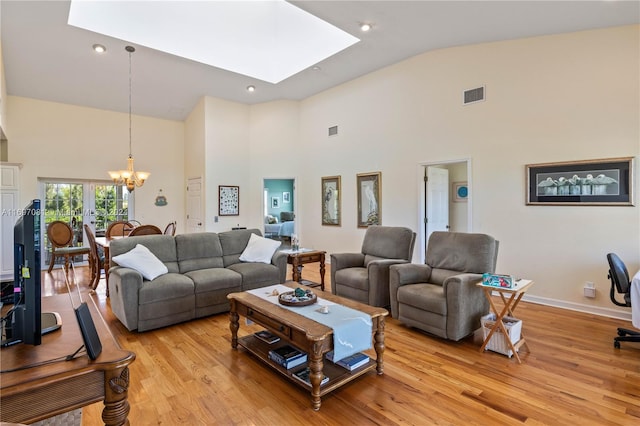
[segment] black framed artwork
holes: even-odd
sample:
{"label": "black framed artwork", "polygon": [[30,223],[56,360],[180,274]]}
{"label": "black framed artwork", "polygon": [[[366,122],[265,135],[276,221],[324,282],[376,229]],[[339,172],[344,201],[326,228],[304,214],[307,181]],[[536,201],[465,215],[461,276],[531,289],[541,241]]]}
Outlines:
{"label": "black framed artwork", "polygon": [[633,176],[634,172],[633,157],[616,158],[534,164],[526,164],[526,205],[610,205],[633,206]]}

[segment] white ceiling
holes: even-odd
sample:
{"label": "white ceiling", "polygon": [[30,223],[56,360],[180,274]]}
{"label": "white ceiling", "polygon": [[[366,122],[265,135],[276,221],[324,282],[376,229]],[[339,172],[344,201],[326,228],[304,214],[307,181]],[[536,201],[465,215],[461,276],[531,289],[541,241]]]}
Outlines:
{"label": "white ceiling", "polygon": [[[276,85],[137,45],[132,58],[133,113],[182,121],[203,96],[211,96],[248,104],[260,103],[281,99],[300,100],[365,74],[426,51],[455,46],[640,23],[640,1],[517,1],[291,1],[297,6],[359,38],[360,42],[317,64],[321,70],[306,69]],[[69,1],[24,1],[2,0],[0,4],[2,50],[8,94],[122,112],[128,112],[128,55],[123,47],[131,43],[67,25]],[[96,55],[91,48],[96,42],[107,46],[106,54]],[[366,34],[359,31],[360,22],[373,22],[373,29]],[[257,90],[250,94],[244,88],[253,84]]]}

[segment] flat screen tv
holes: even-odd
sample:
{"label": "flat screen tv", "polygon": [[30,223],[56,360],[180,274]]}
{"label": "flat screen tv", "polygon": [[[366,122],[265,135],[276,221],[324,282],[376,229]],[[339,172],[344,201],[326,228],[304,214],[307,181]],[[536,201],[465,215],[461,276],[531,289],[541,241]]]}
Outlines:
{"label": "flat screen tv", "polygon": [[41,303],[41,270],[40,266],[42,241],[41,236],[41,203],[40,199],[35,199],[20,212],[20,216],[14,227],[14,280],[13,289],[14,295],[13,306],[3,320],[3,329],[2,342],[3,346],[21,342],[32,345],[41,345],[42,324]]}

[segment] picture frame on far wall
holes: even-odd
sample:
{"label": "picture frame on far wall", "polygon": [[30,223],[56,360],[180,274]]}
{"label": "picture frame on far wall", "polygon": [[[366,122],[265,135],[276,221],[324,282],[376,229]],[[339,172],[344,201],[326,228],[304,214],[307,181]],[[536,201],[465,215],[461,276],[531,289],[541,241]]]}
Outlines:
{"label": "picture frame on far wall", "polygon": [[239,215],[239,186],[235,186],[219,185],[219,197],[218,212],[219,216],[235,216]]}
{"label": "picture frame on far wall", "polygon": [[341,176],[321,177],[322,215],[322,226],[341,226]]}
{"label": "picture frame on far wall", "polygon": [[280,207],[280,198],[278,197],[271,197],[271,208],[274,209],[279,209]]}
{"label": "picture frame on far wall", "polygon": [[453,182],[452,184],[453,202],[466,202],[468,198],[469,193],[468,189],[468,185],[466,181],[459,182]]}
{"label": "picture frame on far wall", "polygon": [[381,172],[365,173],[357,174],[357,226],[360,228],[365,228],[371,225],[381,225]]}
{"label": "picture frame on far wall", "polygon": [[283,192],[282,197],[282,202],[285,203],[290,203],[290,192]]}
{"label": "picture frame on far wall", "polygon": [[588,205],[633,206],[634,158],[630,157],[533,164],[525,165],[526,181],[526,205]]}

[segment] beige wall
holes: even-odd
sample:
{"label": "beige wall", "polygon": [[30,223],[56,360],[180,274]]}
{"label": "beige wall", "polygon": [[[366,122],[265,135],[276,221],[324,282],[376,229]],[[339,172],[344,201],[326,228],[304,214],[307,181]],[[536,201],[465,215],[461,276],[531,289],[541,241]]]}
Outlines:
{"label": "beige wall", "polygon": [[[602,312],[614,311],[608,297],[606,252],[616,251],[634,272],[640,268],[640,207],[636,207],[525,206],[525,164],[629,156],[638,157],[640,151],[639,26],[626,27],[455,48],[426,53],[301,101],[299,113],[299,135],[296,142],[297,165],[279,161],[292,139],[281,129],[283,140],[280,146],[270,134],[271,151],[263,150],[261,161],[278,165],[281,174],[299,173],[298,209],[303,219],[299,232],[302,243],[333,252],[359,250],[364,230],[356,229],[355,174],[374,171],[382,171],[382,219],[384,225],[402,225],[420,230],[421,164],[468,158],[472,160],[472,199],[473,231],[490,233],[501,241],[498,271],[536,280],[530,294],[539,300],[574,308]],[[320,227],[320,176],[341,175],[343,192],[343,227]],[[263,146],[258,115],[283,111],[280,104],[252,107],[252,146]],[[469,106],[461,106],[462,90],[486,84],[487,101]],[[581,291],[586,280],[597,283],[597,299],[586,299]],[[327,137],[328,126],[339,125],[339,137]]]}
{"label": "beige wall", "polygon": [[[10,144],[10,161],[24,164],[21,173],[21,205],[38,196],[38,178],[69,178],[87,180],[110,180],[106,171],[124,169],[129,152],[128,115],[120,113],[36,100],[22,97],[9,96],[7,123],[11,135]],[[152,172],[144,187],[134,189],[136,218],[139,222],[156,224],[162,228],[170,221],[178,220],[178,228],[182,230],[185,199],[183,157],[184,124],[179,122],[133,115],[132,126],[132,148],[136,169]],[[168,206],[158,207],[153,204],[161,188],[168,201]]]}
{"label": "beige wall", "polygon": [[[145,118],[134,121],[134,127],[145,136],[133,145],[138,166],[152,171],[151,179],[138,194],[146,194],[138,211],[146,216],[158,211],[151,202],[161,186],[169,200],[169,208],[184,214],[184,179],[205,168],[206,230],[226,230],[236,225],[262,227],[262,178],[296,178],[296,205],[301,245],[336,252],[359,250],[365,230],[356,228],[356,173],[382,171],[382,224],[401,225],[420,231],[422,165],[464,159],[471,161],[472,231],[490,233],[501,241],[497,271],[536,280],[530,294],[536,300],[574,309],[628,315],[627,310],[613,308],[608,299],[606,252],[618,252],[633,273],[640,268],[640,210],[637,190],[640,180],[635,173],[636,207],[525,206],[525,164],[613,157],[640,156],[640,65],[639,26],[633,26],[462,47],[429,52],[326,91],[300,102],[282,101],[250,106],[205,97],[185,124]],[[25,99],[9,96],[8,123],[16,151],[10,161],[25,163],[23,199],[34,197],[37,176],[77,176],[83,178],[103,178],[105,170],[122,167],[127,153],[126,115]],[[320,213],[320,177],[342,175],[342,227],[322,227]],[[240,185],[240,216],[224,217],[216,224],[218,185]],[[462,90],[486,84],[487,101],[470,106],[461,106]],[[582,297],[584,281],[597,283],[597,299]],[[327,137],[327,127],[339,125],[339,136]],[[80,160],[67,152],[83,152]]]}

